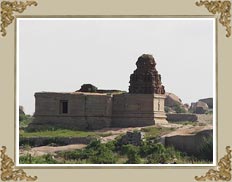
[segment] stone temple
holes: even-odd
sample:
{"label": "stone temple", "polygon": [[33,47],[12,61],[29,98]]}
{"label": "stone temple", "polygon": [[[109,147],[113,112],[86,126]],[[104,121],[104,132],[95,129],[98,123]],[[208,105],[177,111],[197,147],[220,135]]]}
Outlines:
{"label": "stone temple", "polygon": [[152,125],[159,123],[159,124],[163,124],[167,123],[164,109],[165,91],[161,81],[161,76],[156,69],[156,63],[152,55],[144,54],[139,57],[136,63],[137,68],[130,76],[130,80],[129,93],[123,92],[119,92],[116,90],[99,90],[94,86],[90,84],[84,84],[79,91],[66,93],[54,92],[39,92],[35,93],[35,112],[34,116],[35,118],[31,124],[30,124],[28,129],[35,130],[58,128],[78,130],[92,130],[110,127],[138,127]]}

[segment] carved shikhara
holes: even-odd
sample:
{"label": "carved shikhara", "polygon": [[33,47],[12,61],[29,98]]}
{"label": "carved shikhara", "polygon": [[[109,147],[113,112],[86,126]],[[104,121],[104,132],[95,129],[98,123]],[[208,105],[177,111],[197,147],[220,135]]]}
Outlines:
{"label": "carved shikhara", "polygon": [[218,170],[211,169],[203,176],[197,177],[199,176],[195,176],[195,179],[198,181],[214,180],[216,181],[220,180],[225,181],[230,181],[231,179],[231,151],[232,151],[228,145],[226,148],[226,150],[227,154],[222,158],[219,160],[217,168]]}
{"label": "carved shikhara", "polygon": [[27,6],[33,6],[31,5],[37,6],[37,2],[35,1],[25,1],[27,2],[18,1],[20,2],[16,1],[12,2],[8,1],[2,1],[1,4],[1,27],[0,32],[2,32],[2,36],[6,36],[7,32],[6,31],[6,27],[10,25],[13,21],[16,18],[13,15],[14,12],[23,13]]}
{"label": "carved shikhara", "polygon": [[14,163],[12,159],[6,155],[6,148],[4,145],[0,150],[0,154],[1,164],[0,168],[1,172],[1,180],[3,181],[7,181],[11,180],[15,181],[24,180],[29,181],[33,181],[37,180],[37,176],[32,177],[27,175],[24,171],[23,169],[14,169]]}
{"label": "carved shikhara", "polygon": [[231,24],[230,26],[231,18],[231,12],[230,14],[231,6],[231,2],[229,0],[221,1],[220,0],[216,1],[210,1],[206,0],[204,1],[200,0],[200,2],[196,2],[197,7],[198,6],[202,6],[203,5],[207,8],[210,13],[216,14],[216,13],[220,14],[219,18],[219,22],[226,28],[226,33],[227,31],[226,37],[230,37],[231,35]]}

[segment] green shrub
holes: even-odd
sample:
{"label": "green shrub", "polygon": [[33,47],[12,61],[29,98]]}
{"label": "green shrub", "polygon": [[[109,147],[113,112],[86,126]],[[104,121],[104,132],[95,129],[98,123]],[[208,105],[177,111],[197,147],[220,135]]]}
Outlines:
{"label": "green shrub", "polygon": [[96,153],[96,155],[91,155],[89,159],[90,159],[91,163],[98,164],[114,164],[116,162],[116,158],[114,154],[110,149],[105,146],[107,145],[101,145],[101,147],[99,147]]}
{"label": "green shrub", "polygon": [[84,159],[84,163],[103,164],[111,164],[116,163],[117,158],[113,151],[115,147],[113,141],[106,144],[102,144],[99,140],[94,140],[85,148],[72,151],[64,152],[59,153],[59,156],[63,157],[66,160],[71,160],[80,161],[77,163],[81,163]]}
{"label": "green shrub", "polygon": [[113,141],[110,141],[105,144],[107,148],[111,150],[112,151],[116,151],[116,147],[117,141],[115,140],[111,140]]}
{"label": "green shrub", "polygon": [[209,161],[213,161],[213,137],[211,136],[207,137],[205,137],[203,138],[203,142],[200,146],[196,156],[197,156],[198,159],[209,160]]}
{"label": "green shrub", "polygon": [[20,114],[19,117],[19,127],[21,128],[25,128],[29,125],[28,124],[32,122],[33,119],[34,118],[29,115]]}
{"label": "green shrub", "polygon": [[176,113],[186,113],[186,111],[177,101],[172,108],[174,108],[172,109],[176,111]]}
{"label": "green shrub", "polygon": [[141,131],[145,133],[145,138],[148,140],[153,139],[157,139],[158,136],[159,138],[159,136],[171,131],[175,130],[174,128],[162,127],[145,127],[147,128],[142,128]]}
{"label": "green shrub", "polygon": [[47,154],[42,156],[32,157],[31,154],[28,154],[24,156],[20,156],[19,161],[22,164],[56,164],[58,163],[53,157],[51,154]]}
{"label": "green shrub", "polygon": [[162,163],[173,163],[174,161],[174,159],[179,159],[183,156],[181,156],[181,152],[177,151],[172,147],[166,147],[163,145],[159,143],[148,141],[144,141],[146,142],[143,142],[140,148],[140,150],[139,152],[141,157],[143,157],[147,158],[147,163],[153,163],[151,164]]}
{"label": "green shrub", "polygon": [[122,154],[126,154],[128,159],[126,162],[128,164],[137,164],[141,163],[141,159],[139,155],[139,148],[133,145],[129,144],[125,145],[123,145],[122,148]]}

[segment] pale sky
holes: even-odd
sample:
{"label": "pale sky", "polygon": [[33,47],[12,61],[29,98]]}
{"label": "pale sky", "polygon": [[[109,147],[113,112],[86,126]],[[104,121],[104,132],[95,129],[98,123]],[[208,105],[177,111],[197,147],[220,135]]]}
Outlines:
{"label": "pale sky", "polygon": [[118,19],[89,19],[85,18],[81,19],[74,18],[70,19],[64,18],[65,19],[19,18],[17,24],[18,44],[17,48],[18,54],[17,58],[19,74],[18,73],[19,87],[19,105],[24,106],[25,112],[29,114],[33,114],[35,108],[34,93],[43,91],[66,92],[72,92],[79,89],[83,83],[90,83],[96,86],[100,89],[115,89],[128,91],[130,74],[136,69],[136,62],[139,56],[145,53],[153,55],[157,64],[156,68],[161,75],[163,84],[167,92],[172,92],[181,98],[184,103],[188,103],[195,102],[202,98],[213,97],[214,93],[214,77],[213,75],[215,62],[214,39],[214,19],[210,18],[176,18]]}

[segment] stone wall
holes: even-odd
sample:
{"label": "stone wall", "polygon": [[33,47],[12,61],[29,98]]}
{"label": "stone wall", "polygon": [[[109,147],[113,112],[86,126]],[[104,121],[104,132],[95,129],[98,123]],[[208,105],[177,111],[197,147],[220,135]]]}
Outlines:
{"label": "stone wall", "polygon": [[27,145],[33,146],[34,147],[50,145],[56,145],[60,146],[74,144],[88,144],[95,139],[91,137],[53,137],[55,138],[47,137],[33,137],[29,138],[25,137],[21,137],[19,143],[20,146]]}
{"label": "stone wall", "polygon": [[[122,94],[118,95],[114,95],[113,100],[112,122],[112,126],[115,127],[135,127],[153,125],[155,124],[155,118],[157,115],[157,120],[160,122],[167,122],[166,120],[166,116],[164,112],[164,99],[165,98],[160,95],[150,94]],[[159,103],[157,99],[161,100],[159,101]]]}
{"label": "stone wall", "polygon": [[[112,96],[105,94],[93,94],[87,93],[89,94],[77,93],[53,93],[44,92],[35,94],[36,102],[35,118],[33,122],[29,126],[28,130],[34,131],[35,130],[40,130],[54,128],[58,128],[79,130],[91,130],[98,129],[110,126],[111,122],[112,108]],[[60,108],[60,102],[64,100],[68,102],[68,113],[61,113]]]}
{"label": "stone wall", "polygon": [[[111,111],[112,104],[111,99],[112,101],[112,97],[111,95],[101,94],[87,93],[89,94],[73,93],[56,93],[43,92],[39,93],[36,93],[35,96],[36,103],[35,112],[35,116],[55,116],[59,115],[68,116],[111,116],[112,112]],[[60,113],[60,101],[64,101],[62,100],[68,101],[68,112],[69,113],[65,114]]]}
{"label": "stone wall", "polygon": [[178,122],[189,121],[196,122],[198,118],[196,114],[192,114],[178,113],[175,113],[171,114],[166,114],[167,116],[167,120],[171,122]]}
{"label": "stone wall", "polygon": [[73,116],[36,116],[32,123],[30,123],[28,128],[26,129],[29,131],[47,130],[60,129],[82,130],[94,130],[103,128],[108,127],[110,127],[111,123],[111,117],[93,117]]}
{"label": "stone wall", "polygon": [[[55,93],[44,92],[35,94],[36,101],[35,120],[29,125],[28,130],[30,131],[61,128],[65,129],[82,130],[94,130],[109,127],[133,127],[153,125],[156,123],[167,123],[164,108],[164,102],[165,96],[161,94],[126,94],[128,93],[112,95],[110,94],[88,93],[79,92],[69,93]],[[67,113],[62,113],[61,104],[62,100],[68,103]]]}

